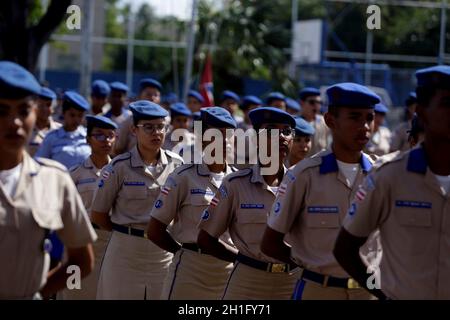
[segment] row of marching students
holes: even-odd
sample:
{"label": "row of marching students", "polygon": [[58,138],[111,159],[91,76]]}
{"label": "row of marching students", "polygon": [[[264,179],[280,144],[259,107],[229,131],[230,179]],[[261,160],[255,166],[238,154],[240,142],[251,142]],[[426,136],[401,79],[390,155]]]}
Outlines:
{"label": "row of marching students", "polygon": [[[284,164],[288,156],[296,133],[311,135],[312,127],[277,107],[258,107],[248,113],[252,126],[260,132],[280,131],[276,173],[264,171],[273,163],[261,164],[237,171],[224,161],[184,165],[181,156],[162,148],[167,130],[167,111],[158,104],[143,100],[131,103],[132,121],[130,129],[136,138],[136,146],[111,160],[109,156],[115,137],[116,124],[103,116],[89,116],[87,141],[91,147],[89,158],[71,170],[82,199],[62,166],[41,158],[32,159],[23,151],[34,124],[35,107],[34,97],[42,91],[33,76],[15,64],[2,61],[0,65],[2,150],[4,154],[0,172],[2,202],[0,227],[7,235],[0,248],[6,255],[20,243],[20,249],[12,253],[18,262],[2,273],[0,296],[6,298],[35,298],[40,293],[45,296],[63,288],[67,277],[66,268],[70,265],[80,265],[83,277],[94,268],[91,278],[84,278],[79,291],[64,289],[63,297],[70,298],[76,293],[83,298],[89,293],[99,299],[368,299],[374,298],[447,297],[445,264],[429,268],[430,272],[416,281],[415,267],[440,259],[445,250],[434,250],[445,245],[442,214],[449,211],[442,197],[447,201],[450,187],[447,148],[436,158],[437,147],[448,146],[448,128],[437,122],[450,119],[444,108],[450,74],[446,66],[417,71],[420,112],[426,126],[425,143],[410,152],[390,155],[374,166],[373,159],[362,151],[370,139],[375,107],[381,99],[366,87],[352,83],[337,84],[327,89],[329,107],[324,119],[331,132],[333,140],[331,148],[301,161],[288,171]],[[200,116],[204,129],[214,128],[224,131],[238,126],[231,113],[220,107],[202,108]],[[55,230],[67,247],[64,263],[50,272],[47,282],[48,254],[52,250],[48,235]],[[73,93],[68,93],[64,104],[65,128],[81,119],[86,100]],[[381,266],[381,288],[367,291],[365,268]],[[409,247],[426,238],[428,232],[439,234],[430,241],[430,250],[402,249],[397,240]],[[80,149],[54,142],[49,152],[69,154]],[[412,187],[421,188],[422,192],[404,200],[402,191]],[[416,210],[425,210],[432,227],[422,230],[408,226],[429,226]],[[67,129],[65,135],[52,133],[44,139],[64,140],[72,136]],[[260,139],[259,148],[269,149],[273,141]],[[413,210],[411,218],[399,224],[397,218],[406,219],[404,210]],[[92,242],[96,252],[97,267],[93,267]],[[432,288],[428,286],[437,274],[441,278]],[[396,274],[402,277],[402,286],[395,285]],[[380,241],[388,250],[381,255]],[[409,179],[411,183],[402,184],[401,179]],[[81,204],[89,208],[90,218]],[[30,245],[42,242],[42,248]],[[392,177],[391,170],[400,173]]]}

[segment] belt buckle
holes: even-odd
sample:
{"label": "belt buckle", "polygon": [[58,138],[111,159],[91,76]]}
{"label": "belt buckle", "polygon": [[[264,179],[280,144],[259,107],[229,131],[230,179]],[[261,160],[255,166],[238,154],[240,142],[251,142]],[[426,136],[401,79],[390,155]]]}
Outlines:
{"label": "belt buckle", "polygon": [[347,288],[350,289],[357,289],[361,288],[361,287],[357,281],[352,278],[349,278],[347,282]]}
{"label": "belt buckle", "polygon": [[269,269],[270,272],[275,273],[281,273],[285,272],[287,268],[286,269],[286,264],[272,263]]}

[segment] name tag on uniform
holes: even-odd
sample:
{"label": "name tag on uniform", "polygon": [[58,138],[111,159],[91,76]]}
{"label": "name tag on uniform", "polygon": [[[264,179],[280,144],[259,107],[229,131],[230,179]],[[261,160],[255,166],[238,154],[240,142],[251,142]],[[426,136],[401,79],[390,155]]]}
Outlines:
{"label": "name tag on uniform", "polygon": [[308,206],[307,208],[307,212],[310,213],[314,214],[315,213],[321,213],[332,214],[337,213],[339,212],[339,208],[336,206]]}
{"label": "name tag on uniform", "polygon": [[88,183],[92,183],[96,182],[96,179],[94,178],[89,178],[85,179],[82,179],[77,182],[77,185],[88,184]]}
{"label": "name tag on uniform", "polygon": [[400,200],[396,200],[395,202],[395,206],[398,207],[407,207],[412,208],[427,209],[431,209],[432,207],[432,203],[430,202],[411,201]]}
{"label": "name tag on uniform", "polygon": [[210,191],[211,190],[195,189],[191,189],[190,192],[191,194],[195,194],[210,195],[214,195],[214,192]]}
{"label": "name tag on uniform", "polygon": [[145,186],[145,182],[133,181],[125,181],[123,184],[126,186]]}
{"label": "name tag on uniform", "polygon": [[242,209],[264,209],[264,204],[247,204],[243,203],[245,204],[241,204],[240,207]]}

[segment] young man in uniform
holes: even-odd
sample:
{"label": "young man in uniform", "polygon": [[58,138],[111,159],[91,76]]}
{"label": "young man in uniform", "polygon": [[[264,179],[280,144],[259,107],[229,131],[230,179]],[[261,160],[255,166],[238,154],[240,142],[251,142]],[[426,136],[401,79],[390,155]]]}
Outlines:
{"label": "young man in uniform", "polygon": [[85,113],[89,110],[89,103],[80,95],[73,91],[67,91],[64,95],[62,108],[64,119],[63,126],[48,133],[36,153],[36,157],[42,157],[58,161],[68,169],[84,161],[91,154],[91,149],[86,140],[86,129],[82,125]]}
{"label": "young man in uniform", "polygon": [[[267,152],[271,160],[266,166],[259,163],[248,169],[241,170],[226,177],[208,208],[203,213],[199,227],[198,243],[201,249],[217,258],[235,263],[223,295],[223,299],[231,300],[250,300],[289,299],[295,286],[297,272],[292,271],[299,268],[292,262],[287,264],[282,261],[270,257],[262,253],[260,249],[261,242],[270,209],[278,189],[286,170],[283,163],[287,156],[293,140],[295,123],[294,118],[284,111],[274,107],[260,107],[248,113],[254,128],[258,133],[258,152],[263,154]],[[218,238],[228,230],[232,240],[239,252],[226,247]],[[271,143],[279,139],[279,148],[272,154]],[[275,166],[275,172],[269,173],[262,172],[269,167]],[[263,130],[267,135],[267,140],[262,139]],[[272,131],[279,133],[272,139]]]}
{"label": "young man in uniform", "polygon": [[[17,64],[6,61],[0,61],[0,154],[0,232],[2,239],[0,243],[0,256],[4,257],[0,275],[0,299],[37,299],[50,296],[65,287],[69,276],[67,272],[69,264],[79,267],[76,271],[82,278],[90,273],[93,267],[92,243],[97,239],[77,191],[65,168],[57,162],[45,159],[34,159],[24,150],[35,124],[36,116],[36,96],[40,94],[40,86],[33,75]],[[56,231],[68,249],[67,263],[49,273],[49,253],[51,246],[48,236],[51,231]]]}
{"label": "young man in uniform", "polygon": [[98,115],[103,114],[104,110],[107,106],[106,105],[108,101],[108,97],[111,90],[107,82],[103,80],[96,80],[92,83],[91,90],[91,107],[90,112],[91,110],[92,115]]}
{"label": "young man in uniform", "polygon": [[301,111],[300,104],[295,100],[291,98],[287,97],[286,98],[286,111],[290,114],[295,117],[295,116],[299,115],[300,111]]}
{"label": "young man in uniform", "polygon": [[34,156],[45,137],[48,132],[52,130],[60,128],[61,124],[53,120],[52,115],[53,104],[56,99],[56,95],[53,91],[48,88],[42,87],[37,100],[36,122],[30,141],[28,145],[28,153],[32,156]]}
{"label": "young man in uniform", "polygon": [[137,144],[131,151],[118,156],[102,170],[98,186],[92,205],[92,216],[93,222],[103,229],[113,231],[105,254],[100,273],[97,295],[97,299],[159,299],[164,281],[172,255],[148,241],[146,230],[150,218],[149,214],[168,176],[174,169],[182,164],[182,158],[172,152],[161,148],[167,129],[165,117],[169,114],[165,109],[155,103],[142,100],[131,103],[129,107],[133,115],[133,132],[136,136]]}
{"label": "young man in uniform", "polygon": [[[70,174],[82,199],[87,212],[90,216],[92,202],[98,183],[98,178],[100,177],[101,169],[111,161],[109,154],[111,153],[116,137],[116,133],[117,125],[111,120],[105,117],[88,115],[86,116],[87,126],[87,142],[91,147],[92,153],[84,162],[70,169]],[[98,237],[97,241],[93,244],[95,259],[95,266],[93,272],[81,282],[81,290],[63,290],[61,299],[68,300],[82,299],[87,300],[96,300],[97,287],[101,264],[108,240],[111,232],[100,229],[94,224]]]}
{"label": "young man in uniform", "polygon": [[398,151],[405,151],[409,149],[408,136],[407,132],[411,127],[411,123],[416,110],[417,102],[417,97],[415,92],[410,92],[409,97],[405,101],[405,107],[406,105],[405,114],[405,120],[397,126],[394,130],[392,135],[391,146],[391,152]]}
{"label": "young man in uniform", "polygon": [[373,154],[377,156],[381,156],[386,154],[390,152],[391,132],[387,127],[383,125],[386,115],[389,110],[384,104],[380,103],[374,106],[375,115],[373,132],[370,140],[368,144],[366,145],[365,150],[368,154]]}
{"label": "young man in uniform", "polygon": [[[334,243],[345,215],[362,181],[372,167],[372,160],[361,151],[369,140],[372,128],[374,115],[373,109],[375,104],[380,102],[379,97],[366,87],[353,83],[339,83],[327,89],[329,105],[328,111],[325,115],[325,120],[333,135],[333,143],[330,149],[304,160],[287,173],[271,211],[262,243],[262,251],[267,255],[287,263],[294,261],[304,268],[301,279],[297,283],[293,297],[298,300],[319,299],[370,299],[371,295],[361,288],[354,288],[355,283],[335,259],[332,252]],[[362,253],[370,264],[377,256],[377,238]],[[285,236],[289,238],[290,247],[284,243]]]}
{"label": "young man in uniform", "polygon": [[[190,126],[190,122],[192,115],[192,113],[184,103],[179,102],[173,104],[169,107],[170,113],[170,119],[171,125],[166,137],[163,147],[164,149],[173,151],[178,154],[181,149],[181,145],[186,146],[190,145],[194,143],[194,136],[188,129]],[[174,135],[173,140],[171,136],[173,132],[178,129],[181,129]],[[177,147],[175,151],[174,148],[180,143],[182,143]]]}
{"label": "young man in uniform", "polygon": [[[117,155],[131,150],[136,144],[136,137],[132,134],[133,122],[133,117],[129,117],[120,125],[119,130],[118,138],[114,147],[114,154]],[[154,79],[150,78],[145,78],[140,81],[139,100],[144,100],[152,102],[160,105],[161,99],[161,95],[162,87],[161,83]]]}
{"label": "young man in uniform", "polygon": [[[399,153],[376,166],[366,180],[347,215],[335,246],[334,253],[341,266],[364,287],[371,286],[369,291],[381,298],[400,299],[450,299],[450,226],[449,222],[450,204],[450,66],[436,66],[417,71],[417,113],[424,126],[425,140],[423,144],[407,152]],[[379,229],[383,252],[379,271],[381,280],[376,287],[369,278],[364,266],[360,260],[358,253],[370,233],[375,229]]]}
{"label": "young man in uniform", "polygon": [[187,97],[187,106],[190,110],[192,113],[200,111],[204,103],[204,99],[202,95],[197,91],[193,90],[189,90]]}
{"label": "young man in uniform", "polygon": [[295,118],[296,125],[295,128],[295,135],[292,147],[288,157],[285,162],[287,168],[294,166],[302,160],[305,159],[311,148],[312,144],[312,137],[315,132],[314,128],[305,120],[298,116],[293,118]]}
{"label": "young man in uniform", "polygon": [[310,87],[306,87],[301,90],[299,94],[299,98],[301,107],[301,117],[311,124],[315,130],[315,133],[312,142],[312,146],[310,151],[307,156],[309,157],[327,148],[330,140],[329,134],[329,130],[324,120],[324,117],[320,113],[321,108],[322,104],[322,100],[318,89]]}
{"label": "young man in uniform", "polygon": [[[217,300],[221,298],[229,273],[232,267],[231,263],[201,252],[197,244],[198,229],[197,225],[203,212],[207,207],[218,190],[224,177],[236,170],[231,168],[226,162],[226,129],[236,129],[236,123],[229,112],[219,106],[201,109],[202,125],[202,130],[215,129],[222,134],[222,140],[218,140],[223,146],[222,155],[219,161],[208,164],[204,162],[200,164],[186,164],[176,169],[169,177],[151,213],[151,218],[148,228],[149,238],[160,247],[175,254],[164,287],[162,298],[171,300],[184,299],[206,299]],[[204,141],[203,150],[212,142]],[[167,226],[172,223],[170,234],[167,230]]]}
{"label": "young man in uniform", "polygon": [[109,101],[111,109],[104,114],[105,117],[109,118],[119,126],[127,120],[131,116],[131,112],[125,108],[127,96],[129,89],[127,85],[119,81],[110,83],[111,91],[109,97]]}

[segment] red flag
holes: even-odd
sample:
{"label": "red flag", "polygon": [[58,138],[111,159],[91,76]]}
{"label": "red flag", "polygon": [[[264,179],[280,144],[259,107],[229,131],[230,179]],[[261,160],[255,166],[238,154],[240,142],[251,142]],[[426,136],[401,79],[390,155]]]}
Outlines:
{"label": "red flag", "polygon": [[213,82],[212,65],[211,58],[209,53],[207,53],[206,59],[203,72],[201,77],[200,88],[200,92],[204,99],[204,107],[209,107],[214,106],[213,87]]}

